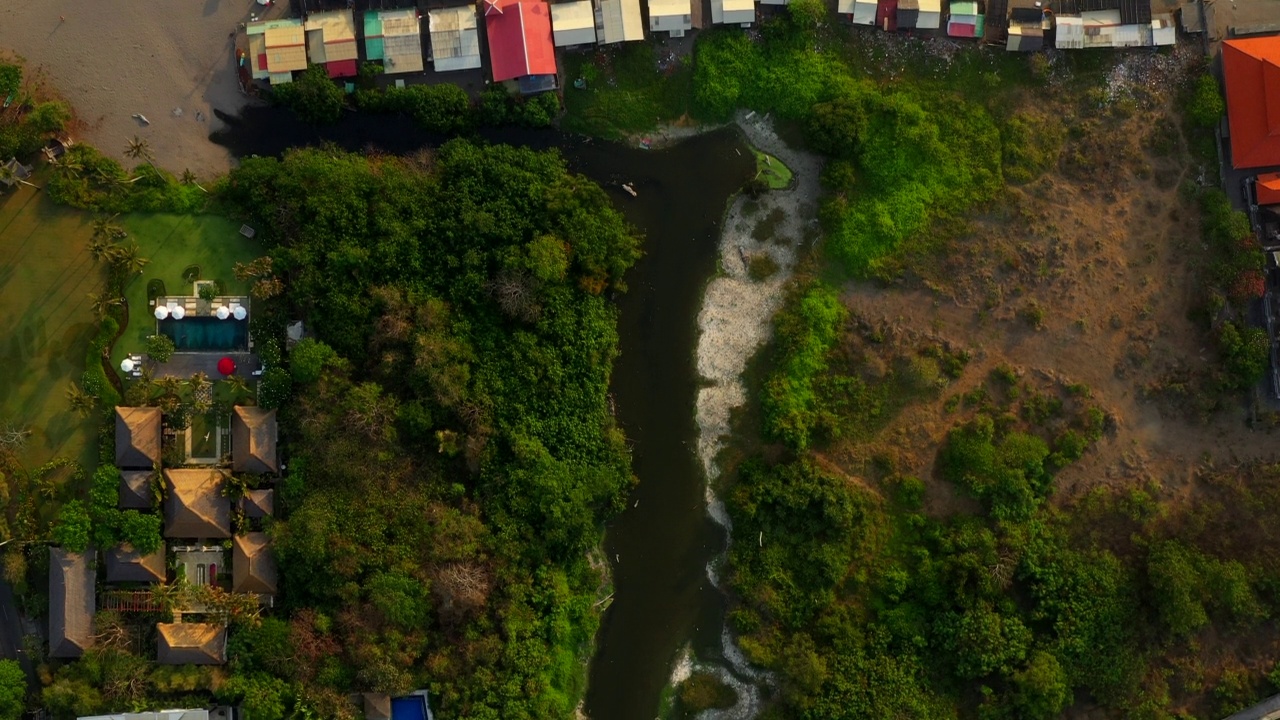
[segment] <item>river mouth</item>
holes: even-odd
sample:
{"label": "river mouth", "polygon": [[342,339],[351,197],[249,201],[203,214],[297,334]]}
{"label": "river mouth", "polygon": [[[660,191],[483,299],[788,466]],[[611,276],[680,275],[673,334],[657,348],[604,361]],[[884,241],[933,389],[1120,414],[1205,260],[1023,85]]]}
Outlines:
{"label": "river mouth", "polygon": [[[605,551],[613,566],[614,599],[604,617],[591,666],[585,712],[598,720],[652,720],[680,648],[690,642],[697,658],[720,658],[726,602],[708,578],[707,567],[725,548],[724,531],[707,515],[704,476],[696,453],[698,434],[694,408],[699,385],[695,361],[698,313],[705,285],[716,272],[720,226],[728,201],[755,172],[755,158],[737,130],[725,129],[697,136],[666,149],[649,151],[547,130],[513,128],[479,132],[482,139],[539,149],[558,148],[573,171],[586,175],[606,189],[616,205],[645,235],[644,256],[625,278],[630,291],[618,296],[620,353],[613,370],[612,387],[618,419],[633,448],[633,470],[640,480],[625,510],[607,529]],[[443,143],[443,137],[422,132],[406,117],[349,113],[336,125],[319,129],[299,123],[289,111],[257,105],[234,117],[219,115],[227,126],[210,137],[238,157],[279,155],[290,148],[331,143],[348,151],[404,154]],[[623,189],[624,182],[636,191],[634,197]]]}

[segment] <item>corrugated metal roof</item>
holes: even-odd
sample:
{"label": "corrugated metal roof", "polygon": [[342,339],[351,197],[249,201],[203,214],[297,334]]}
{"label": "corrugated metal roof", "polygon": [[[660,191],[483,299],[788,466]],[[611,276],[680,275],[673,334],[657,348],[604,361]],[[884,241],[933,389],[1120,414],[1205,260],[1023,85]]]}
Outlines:
{"label": "corrugated metal roof", "polygon": [[683,16],[691,13],[691,5],[690,0],[648,0],[648,4],[651,17]]}
{"label": "corrugated metal roof", "polygon": [[266,29],[264,33],[265,41],[268,48],[296,46],[302,46],[305,41],[304,31],[301,24],[286,26],[279,26]]}
{"label": "corrugated metal roof", "polygon": [[274,76],[300,70],[305,70],[307,66],[307,57],[305,48],[300,45],[292,47],[268,47],[266,54],[269,73],[273,76],[272,83],[276,82]]}
{"label": "corrugated metal roof", "polygon": [[917,29],[939,29],[941,26],[941,16],[940,12],[930,11],[920,11],[916,24]]}
{"label": "corrugated metal roof", "polygon": [[305,21],[304,26],[307,31],[320,30],[326,43],[348,40],[355,40],[356,32],[352,12],[348,10],[339,10],[335,11],[319,12],[310,14]]}
{"label": "corrugated metal roof", "polygon": [[639,0],[598,0],[597,13],[597,36],[600,44],[644,40],[643,22]]}
{"label": "corrugated metal roof", "polygon": [[716,24],[732,24],[753,23],[755,19],[755,0],[711,0],[712,21]]}
{"label": "corrugated metal roof", "polygon": [[385,73],[390,74],[420,72],[424,71],[423,54],[420,34],[388,36],[383,37]]}
{"label": "corrugated metal roof", "polygon": [[1171,14],[1166,13],[1154,16],[1151,22],[1153,44],[1157,46],[1176,45],[1177,35],[1176,26]]}
{"label": "corrugated metal roof", "polygon": [[416,10],[410,9],[379,11],[384,36],[421,36],[420,19]]}
{"label": "corrugated metal roof", "polygon": [[1071,16],[1057,16],[1056,21],[1055,47],[1061,49],[1083,49],[1084,45],[1085,32],[1082,18]]}
{"label": "corrugated metal roof", "polygon": [[978,14],[978,3],[971,0],[959,0],[950,4],[950,12],[952,16],[960,15],[975,16]]}
{"label": "corrugated metal roof", "polygon": [[431,41],[431,54],[434,67],[436,71],[451,71],[480,68],[481,60],[476,12],[473,6],[466,6],[429,11],[428,22]]}
{"label": "corrugated metal roof", "polygon": [[248,52],[252,78],[257,80],[266,79],[269,75],[267,63],[265,38],[263,34],[248,35]]}
{"label": "corrugated metal roof", "polygon": [[[551,5],[551,17],[553,32],[557,37],[562,33],[590,29],[592,38],[589,42],[594,42],[594,30],[595,24],[594,9],[590,0],[574,0],[570,2],[559,2]],[[555,44],[560,45],[559,39]]]}

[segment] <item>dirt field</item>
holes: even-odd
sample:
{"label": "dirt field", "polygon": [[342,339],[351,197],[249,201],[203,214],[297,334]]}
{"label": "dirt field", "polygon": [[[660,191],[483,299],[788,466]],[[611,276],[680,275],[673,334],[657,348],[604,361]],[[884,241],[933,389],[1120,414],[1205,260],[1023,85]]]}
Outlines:
{"label": "dirt field", "polygon": [[[256,10],[263,9],[251,0],[209,0],[161,4],[139,0],[47,0],[43,2],[0,2],[0,46],[27,58],[30,71],[43,71],[55,89],[74,107],[83,126],[76,134],[121,161],[127,140],[135,135],[147,139],[159,165],[178,174],[187,168],[203,177],[227,171],[233,162],[226,151],[208,141],[208,135],[220,125],[212,110],[236,113],[245,101],[235,76],[232,32]],[[146,126],[132,115],[144,115],[151,123]]]}
{"label": "dirt field", "polygon": [[[1028,185],[1010,188],[1004,200],[955,240],[944,263],[931,254],[912,261],[916,278],[890,290],[858,283],[846,287],[845,300],[855,315],[885,332],[881,362],[920,344],[941,343],[972,353],[964,373],[931,402],[910,406],[869,444],[853,442],[831,449],[830,458],[846,467],[866,467],[878,454],[892,452],[900,471],[932,479],[935,453],[957,416],[944,412],[945,400],[985,383],[996,366],[1009,365],[1036,386],[1056,387],[1065,398],[1068,385],[1086,385],[1092,400],[1114,419],[1114,431],[1057,477],[1058,499],[1069,499],[1100,483],[1129,485],[1149,480],[1176,494],[1205,462],[1221,467],[1247,460],[1276,457],[1274,439],[1265,431],[1249,429],[1244,399],[1208,413],[1206,397],[1194,385],[1176,383],[1217,362],[1208,345],[1206,320],[1193,321],[1197,266],[1203,254],[1193,190],[1200,176],[1176,127],[1167,119],[1171,100],[1166,93],[1151,97],[1148,107],[1128,96],[1120,85],[1114,99],[1095,118],[1066,107],[1043,108],[1051,116],[1065,116],[1074,134],[1066,140],[1058,167]],[[946,482],[932,481],[930,495],[943,504],[960,501]]]}

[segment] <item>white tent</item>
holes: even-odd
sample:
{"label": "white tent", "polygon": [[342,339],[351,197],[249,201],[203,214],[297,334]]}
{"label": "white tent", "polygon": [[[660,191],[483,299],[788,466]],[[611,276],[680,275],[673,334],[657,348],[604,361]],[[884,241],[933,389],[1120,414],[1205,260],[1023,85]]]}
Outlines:
{"label": "white tent", "polygon": [[185,308],[180,305],[175,305],[170,309],[170,313],[174,319],[183,319],[185,316]]}
{"label": "white tent", "polygon": [[157,306],[154,312],[154,316],[159,320],[165,319],[169,317],[169,309],[164,306]]}

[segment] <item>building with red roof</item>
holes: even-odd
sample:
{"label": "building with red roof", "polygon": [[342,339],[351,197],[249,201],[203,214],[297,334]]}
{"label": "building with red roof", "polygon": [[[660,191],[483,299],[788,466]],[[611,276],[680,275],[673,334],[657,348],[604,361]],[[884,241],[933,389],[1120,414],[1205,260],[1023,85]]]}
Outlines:
{"label": "building with red roof", "polygon": [[493,80],[499,82],[533,76],[556,76],[557,70],[549,7],[545,0],[484,0],[485,21]]}
{"label": "building with red roof", "polygon": [[1280,35],[1262,37],[1233,38],[1224,41],[1222,51],[1233,167],[1238,169],[1280,165]]}
{"label": "building with red roof", "polygon": [[1260,206],[1280,205],[1280,173],[1270,173],[1259,175],[1256,179],[1255,191],[1256,193],[1256,204]]}

